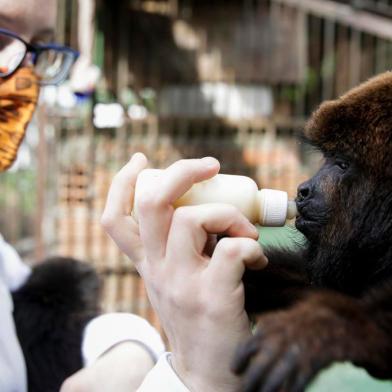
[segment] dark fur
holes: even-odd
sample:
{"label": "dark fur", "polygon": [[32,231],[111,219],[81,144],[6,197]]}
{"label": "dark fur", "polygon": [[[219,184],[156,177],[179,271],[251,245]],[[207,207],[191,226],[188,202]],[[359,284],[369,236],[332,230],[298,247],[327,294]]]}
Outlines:
{"label": "dark fur", "polygon": [[299,187],[297,202],[300,214],[295,223],[308,239],[308,246],[299,253],[266,251],[271,264],[263,271],[248,271],[244,277],[247,309],[260,315],[257,334],[238,349],[233,367],[238,374],[244,373],[244,391],[302,391],[319,370],[336,361],[349,361],[364,368],[371,374],[379,378],[392,379],[392,124],[392,73],[385,73],[354,89],[336,101],[326,102],[314,113],[305,130],[305,137],[325,154],[325,164],[315,176]]}
{"label": "dark fur", "polygon": [[81,348],[82,332],[87,322],[98,313],[99,283],[97,275],[88,265],[69,258],[52,258],[35,267],[28,281],[17,291],[13,293],[14,307],[14,316],[18,337],[21,344],[28,372],[28,392],[58,392],[63,381],[82,367]]}
{"label": "dark fur", "polygon": [[305,129],[305,135],[311,143],[315,145],[327,154],[339,152],[348,156],[358,163],[362,169],[378,177],[391,177],[392,173],[391,157],[392,149],[391,115],[392,109],[392,72],[387,72],[373,78],[359,86],[351,90],[340,98],[336,100],[324,102],[311,117]]}

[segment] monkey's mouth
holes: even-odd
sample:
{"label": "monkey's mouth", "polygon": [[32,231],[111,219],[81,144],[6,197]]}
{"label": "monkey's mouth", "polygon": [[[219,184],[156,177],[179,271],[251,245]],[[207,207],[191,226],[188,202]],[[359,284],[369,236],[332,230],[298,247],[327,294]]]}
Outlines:
{"label": "monkey's mouth", "polygon": [[295,224],[296,228],[306,236],[307,235],[316,232],[320,227],[320,218],[313,216],[309,210],[310,205],[306,207],[297,202],[297,207],[299,215],[296,217]]}
{"label": "monkey's mouth", "polygon": [[321,228],[319,223],[317,220],[305,217],[300,215],[296,218],[295,225],[298,231],[299,231],[309,239],[315,237],[319,232]]}
{"label": "monkey's mouth", "polygon": [[305,216],[300,215],[296,217],[295,224],[298,229],[301,227],[311,224],[316,224],[316,221],[313,219],[305,217]]}

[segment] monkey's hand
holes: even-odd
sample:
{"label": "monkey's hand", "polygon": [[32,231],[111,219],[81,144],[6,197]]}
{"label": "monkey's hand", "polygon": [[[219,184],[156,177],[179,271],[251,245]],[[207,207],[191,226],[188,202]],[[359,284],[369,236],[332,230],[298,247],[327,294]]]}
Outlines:
{"label": "monkey's hand", "polygon": [[369,370],[374,374],[381,376],[387,371],[386,366],[387,348],[385,343],[389,340],[373,321],[356,300],[334,293],[324,292],[322,293],[313,293],[306,299],[288,310],[268,313],[259,318],[258,329],[255,335],[239,347],[233,365],[233,370],[238,374],[243,374],[243,391],[247,392],[256,391],[271,392],[283,391],[288,392],[303,391],[306,386],[321,369],[336,361],[350,361]]}

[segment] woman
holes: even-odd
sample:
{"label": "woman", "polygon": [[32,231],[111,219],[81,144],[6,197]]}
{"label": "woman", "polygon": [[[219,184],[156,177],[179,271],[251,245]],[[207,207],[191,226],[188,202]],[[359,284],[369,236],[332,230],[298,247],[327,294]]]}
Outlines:
{"label": "woman", "polygon": [[[66,369],[59,369],[62,358],[49,358],[46,353],[38,354],[32,364],[31,344],[38,332],[45,327],[45,319],[60,322],[55,313],[47,314],[56,311],[57,299],[53,299],[54,308],[40,306],[51,301],[42,297],[44,293],[50,293],[53,288],[58,289],[54,283],[55,274],[59,284],[64,289],[64,271],[80,286],[69,284],[79,297],[69,305],[76,308],[78,300],[84,306],[92,303],[80,297],[87,283],[92,286],[92,293],[96,290],[93,272],[85,266],[70,260],[56,260],[32,271],[23,264],[16,253],[9,245],[2,241],[0,247],[0,392],[25,392],[30,385],[30,391],[40,385],[56,385],[47,391],[59,390],[62,377],[69,376]],[[64,79],[77,55],[75,51],[52,43],[56,21],[57,2],[53,0],[0,0],[0,170],[6,170],[14,161],[19,145],[36,106],[40,84],[57,83]],[[82,330],[77,333],[85,335],[77,357],[81,357],[82,350],[86,369],[67,380],[62,387],[64,391],[84,388],[89,391],[135,390],[148,370],[152,367],[154,358],[163,350],[163,345],[157,332],[145,321],[133,315],[121,314],[110,314],[95,318]],[[15,309],[14,313],[20,342],[16,335],[10,291],[14,291]],[[50,372],[45,376],[41,366],[47,364],[45,368],[49,369],[59,359],[56,372]],[[50,339],[41,339],[42,345],[51,350]],[[38,323],[29,332],[28,327],[36,317]],[[92,315],[84,318],[84,323],[77,324],[82,328]],[[54,377],[53,384],[40,379]],[[67,342],[57,337],[67,350]],[[38,373],[32,374],[30,369],[35,369]],[[26,367],[30,370],[28,381]]]}

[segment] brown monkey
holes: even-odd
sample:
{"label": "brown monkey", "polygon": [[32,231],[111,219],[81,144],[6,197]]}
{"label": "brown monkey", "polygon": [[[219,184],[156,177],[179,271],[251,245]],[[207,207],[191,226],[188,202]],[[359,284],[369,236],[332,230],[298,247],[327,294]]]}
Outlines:
{"label": "brown monkey", "polygon": [[307,247],[296,253],[285,251],[267,251],[270,263],[266,270],[257,272],[249,271],[245,274],[246,304],[249,312],[261,314],[256,335],[239,348],[233,367],[236,372],[244,374],[244,391],[302,391],[319,370],[336,361],[349,361],[364,368],[371,374],[380,378],[392,378],[392,116],[392,72],[387,72],[372,79],[347,93],[337,100],[325,102],[312,115],[304,131],[304,138],[323,153],[326,161],[316,175],[299,186],[296,202],[300,213],[295,225],[307,238]]}

